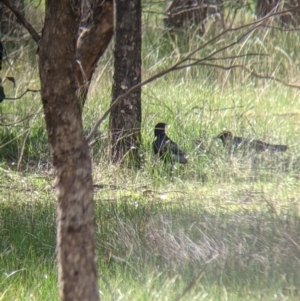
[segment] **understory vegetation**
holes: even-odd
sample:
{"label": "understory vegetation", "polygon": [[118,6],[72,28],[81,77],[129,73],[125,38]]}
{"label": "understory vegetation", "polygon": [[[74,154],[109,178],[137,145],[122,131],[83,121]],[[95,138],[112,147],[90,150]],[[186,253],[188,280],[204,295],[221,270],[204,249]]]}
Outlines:
{"label": "understory vegetation", "polygon": [[[94,169],[97,259],[101,300],[299,300],[300,274],[300,210],[299,206],[300,180],[300,115],[299,88],[289,87],[266,76],[272,76],[286,83],[300,86],[299,77],[300,56],[298,47],[300,37],[298,32],[262,27],[253,31],[236,43],[240,32],[229,32],[197,53],[193,59],[204,58],[214,51],[232,43],[234,44],[214,56],[217,60],[205,59],[206,64],[174,71],[144,87],[142,96],[143,114],[142,132],[143,144],[141,151],[144,166],[139,171],[131,170],[110,164],[108,152],[108,121],[104,122],[91,145],[91,153]],[[55,243],[55,223],[56,213],[51,160],[39,93],[28,92],[19,100],[4,100],[1,104],[0,145],[0,300],[58,300]],[[161,15],[150,14],[144,15],[143,74],[144,80],[169,67],[215,36],[213,23],[206,34],[201,36],[196,32],[175,35],[162,27]],[[36,64],[32,54],[35,50],[30,43],[26,47],[11,52],[9,65],[4,60],[2,74],[16,78],[16,88],[7,80],[3,84],[7,97],[17,97],[27,89],[39,90],[39,83]],[[108,107],[111,100],[112,52],[110,48],[99,63],[83,114],[84,127],[87,133]],[[171,125],[167,133],[188,155],[188,164],[184,166],[177,165],[172,179],[166,166],[153,155],[152,146],[154,125],[160,121]],[[269,143],[289,145],[287,153],[236,154],[231,157],[216,136],[225,129],[245,138],[259,139]],[[220,69],[231,64],[245,66],[266,78],[259,78],[242,68]]]}

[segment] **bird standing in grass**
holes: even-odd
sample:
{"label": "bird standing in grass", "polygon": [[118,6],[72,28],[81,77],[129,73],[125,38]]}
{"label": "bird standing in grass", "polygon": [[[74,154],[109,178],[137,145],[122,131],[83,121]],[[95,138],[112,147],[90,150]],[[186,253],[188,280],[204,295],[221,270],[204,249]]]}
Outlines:
{"label": "bird standing in grass", "polygon": [[178,145],[167,136],[165,132],[165,127],[166,129],[167,124],[163,123],[158,123],[155,127],[154,134],[155,138],[153,143],[153,147],[155,155],[156,155],[165,162],[170,162],[171,164],[171,174],[172,176],[173,168],[174,164],[177,162],[182,164],[186,164],[188,162],[185,153],[181,150],[179,149]]}
{"label": "bird standing in grass", "polygon": [[289,147],[285,145],[281,145],[269,144],[265,142],[258,140],[250,139],[246,139],[241,137],[233,136],[232,132],[228,131],[224,131],[218,135],[219,136],[216,137],[221,139],[224,146],[224,147],[228,147],[229,149],[230,154],[233,154],[238,148],[242,147],[248,151],[263,152],[269,151],[270,152],[286,152],[288,148]]}

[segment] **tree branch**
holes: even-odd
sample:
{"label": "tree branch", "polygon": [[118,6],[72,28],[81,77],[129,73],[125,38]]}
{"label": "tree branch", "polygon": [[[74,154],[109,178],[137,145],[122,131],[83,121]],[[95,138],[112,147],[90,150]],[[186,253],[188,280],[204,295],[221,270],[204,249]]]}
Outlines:
{"label": "tree branch", "polygon": [[20,99],[26,94],[29,92],[38,93],[42,91],[40,90],[26,89],[20,96],[13,98],[5,97],[6,100],[15,100]]}
{"label": "tree branch", "polygon": [[[86,139],[87,139],[88,143],[91,142],[98,128],[106,118],[114,107],[121,101],[140,88],[161,77],[177,69],[177,68],[181,69],[180,65],[190,60],[193,55],[210,44],[217,40],[228,32],[235,31],[252,26],[251,30],[248,30],[246,34],[242,35],[242,37],[236,41],[222,48],[222,50],[227,49],[229,47],[236,44],[245,36],[253,31],[261,25],[261,24],[266,18],[261,19],[261,21],[258,21],[235,28],[227,29],[216,36],[193,51],[189,53],[186,57],[171,67],[163,71],[132,87],[123,94],[116,98],[114,102],[111,105],[105,112],[101,118],[97,121],[88,135]],[[221,51],[221,50],[216,50],[204,59],[209,59],[215,54]]]}
{"label": "tree branch", "polygon": [[[91,141],[98,128],[110,113],[113,108],[121,101],[140,88],[157,79],[173,71],[179,70],[187,67],[191,67],[197,65],[204,65],[204,60],[212,60],[212,57],[217,54],[237,44],[247,36],[260,27],[266,20],[278,15],[280,15],[291,10],[287,10],[285,11],[272,13],[261,19],[251,23],[247,24],[234,28],[231,27],[225,30],[213,38],[197,48],[191,52],[184,58],[175,64],[171,67],[159,73],[136,85],[132,87],[123,94],[116,98],[111,105],[103,115],[96,123],[93,127],[86,139],[89,143]],[[191,60],[196,60],[192,58],[193,55],[203,49],[207,46],[216,41],[226,34],[232,32],[239,31],[243,29],[248,29],[248,30],[233,42],[215,50],[205,57],[191,64],[186,64],[182,66],[182,64]],[[286,86],[294,88],[299,88],[299,86],[289,84],[275,77],[271,76],[264,76],[256,73],[247,68],[243,65],[228,66],[228,67],[211,64],[205,64],[215,67],[225,69],[242,68],[253,75],[259,78],[269,79],[274,80],[281,83]]]}
{"label": "tree branch", "polygon": [[11,2],[13,1],[5,0],[0,0],[0,2],[4,3],[4,5],[8,7],[15,15],[16,17],[23,25],[27,30],[32,37],[35,42],[38,43],[41,37],[39,35],[32,26],[26,19],[23,15],[21,11]]}
{"label": "tree branch", "polygon": [[194,63],[189,66],[190,65],[181,66],[183,67],[179,67],[175,70],[185,69],[184,68],[198,65],[211,67],[221,69],[228,71],[232,69],[236,69],[239,68],[244,70],[248,73],[256,77],[257,78],[275,81],[280,83],[285,86],[288,87],[296,89],[300,89],[300,86],[298,85],[288,83],[278,78],[271,75],[263,75],[251,70],[244,65],[243,64],[239,65],[234,65],[226,66],[214,64],[206,63],[202,63],[196,64]]}

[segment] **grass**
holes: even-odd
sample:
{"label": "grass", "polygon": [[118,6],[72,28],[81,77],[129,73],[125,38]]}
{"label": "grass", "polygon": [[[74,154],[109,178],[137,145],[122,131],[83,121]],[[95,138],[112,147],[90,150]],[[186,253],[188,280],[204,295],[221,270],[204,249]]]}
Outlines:
{"label": "grass", "polygon": [[[176,71],[143,88],[143,121],[142,128],[144,165],[138,172],[111,165],[107,156],[107,121],[101,126],[102,138],[94,143],[91,151],[94,169],[97,260],[101,300],[229,300],[299,300],[300,271],[299,266],[299,193],[300,189],[299,126],[299,91],[268,80],[259,80],[240,70],[225,71],[205,66]],[[58,300],[55,248],[55,200],[53,192],[51,164],[39,94],[29,93],[20,100],[3,102],[0,132],[0,257],[0,300]],[[282,33],[261,28],[248,37],[246,42],[234,46],[223,56],[235,55],[240,52],[267,51],[270,56],[257,59],[249,57],[239,59],[239,63],[250,64],[260,72],[268,72],[288,82],[298,82],[299,53],[297,49],[298,32]],[[210,38],[210,33],[201,37],[192,32],[184,40],[157,29],[162,25],[150,18],[144,29],[144,79],[164,69]],[[162,164],[152,155],[153,126],[160,121],[169,123],[168,135],[187,152],[189,161],[188,166],[177,166],[172,183]],[[107,53],[92,84],[83,118],[86,131],[101,116],[110,103],[112,66],[111,53]],[[238,135],[257,138],[272,143],[289,144],[288,153],[278,155],[264,154],[246,157],[239,153],[231,159],[216,137],[223,129],[229,129]],[[27,88],[38,89],[37,71],[28,58],[31,46],[23,52],[26,63],[16,60],[14,68],[5,66],[4,74],[17,78],[17,89],[13,89],[8,82],[3,82],[7,96],[18,96]],[[229,33],[215,44],[200,52],[197,57],[203,57],[216,48],[235,38],[234,33]],[[202,278],[192,285],[206,263],[206,268]],[[198,139],[203,141],[206,152],[195,144]],[[182,294],[190,284],[191,288],[181,299]],[[231,63],[227,58],[223,63]]]}
{"label": "grass", "polygon": [[[288,295],[289,300],[298,300],[296,287],[299,285],[298,246],[297,242],[299,225],[297,197],[299,193],[299,183],[289,177],[264,183],[260,181],[236,183],[210,183],[205,185],[192,181],[170,183],[164,186],[151,183],[146,175],[134,176],[120,170],[118,174],[109,184],[109,173],[105,176],[106,183],[95,189],[96,218],[97,222],[96,232],[100,288],[103,300],[117,299],[152,300],[156,298],[160,300],[174,300],[197,275],[205,262],[212,256],[217,256],[207,267],[205,274],[201,280],[184,300],[239,300],[247,297],[247,300],[282,300],[283,296]],[[5,197],[5,201],[1,203],[1,274],[0,287],[2,300],[28,300],[35,299],[58,300],[57,291],[55,257],[55,201],[52,195],[48,177],[22,175],[9,172],[9,176],[16,180],[9,185],[9,189],[18,193]],[[115,173],[114,167],[107,167],[107,172]],[[98,171],[102,166],[96,168],[95,174],[101,177]]]}

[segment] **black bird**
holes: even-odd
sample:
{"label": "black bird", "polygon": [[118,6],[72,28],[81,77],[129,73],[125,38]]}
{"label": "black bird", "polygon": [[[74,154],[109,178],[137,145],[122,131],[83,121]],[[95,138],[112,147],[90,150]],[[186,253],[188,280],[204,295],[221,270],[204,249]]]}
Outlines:
{"label": "black bird", "polygon": [[3,86],[2,85],[2,80],[0,77],[0,103],[5,99],[5,95]]}
{"label": "black bird", "polygon": [[237,149],[241,147],[249,151],[254,151],[258,153],[261,152],[267,152],[265,151],[274,152],[286,152],[289,146],[285,145],[281,145],[269,144],[265,142],[258,140],[250,139],[246,139],[241,137],[233,136],[232,132],[228,131],[224,131],[218,135],[219,136],[216,137],[221,139],[224,146],[225,147],[229,148],[229,150],[230,154],[234,154],[232,153]]}
{"label": "black bird", "polygon": [[185,164],[188,162],[185,153],[181,150],[179,149],[178,145],[167,136],[165,132],[165,127],[168,125],[164,123],[158,123],[155,127],[154,133],[155,139],[153,143],[153,147],[155,155],[156,155],[160,158],[165,161],[171,162],[172,166],[176,162],[183,164]]}

